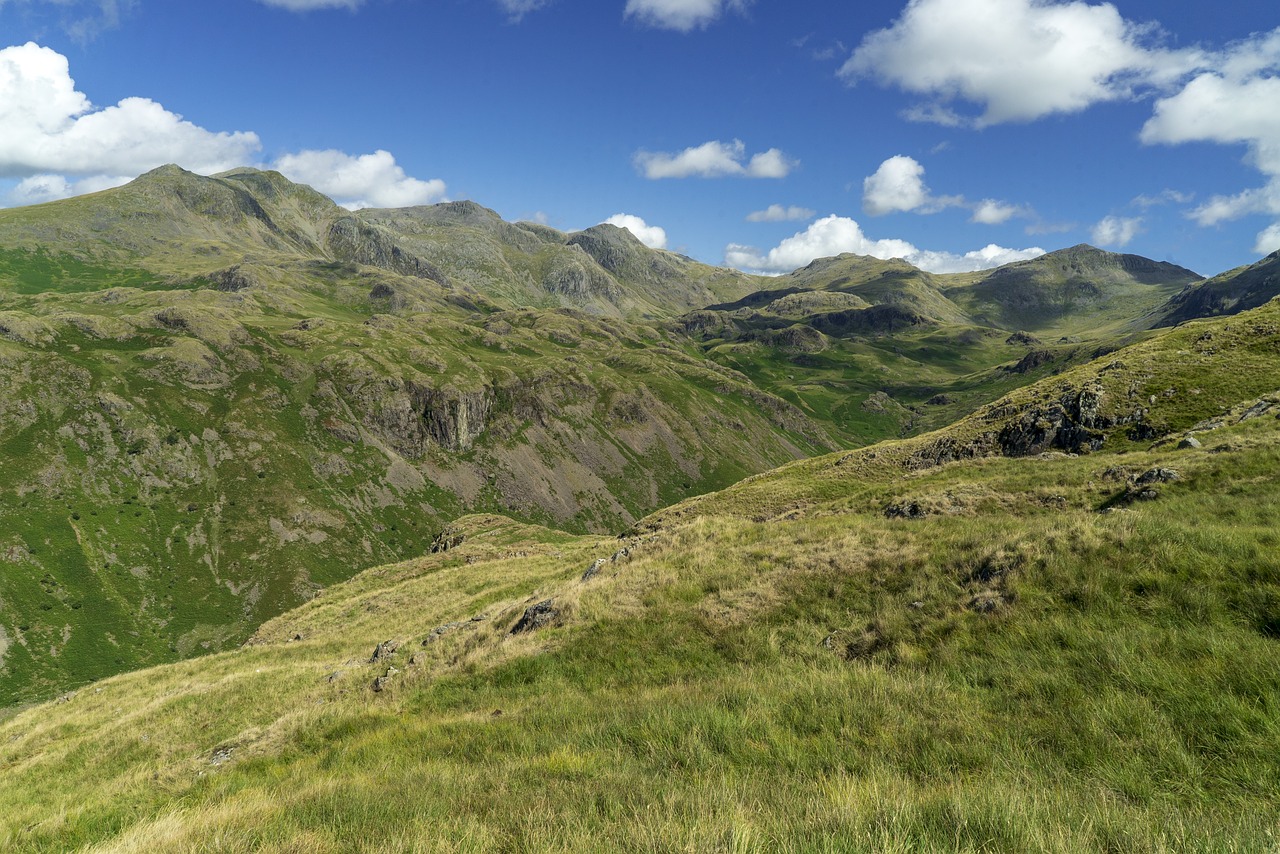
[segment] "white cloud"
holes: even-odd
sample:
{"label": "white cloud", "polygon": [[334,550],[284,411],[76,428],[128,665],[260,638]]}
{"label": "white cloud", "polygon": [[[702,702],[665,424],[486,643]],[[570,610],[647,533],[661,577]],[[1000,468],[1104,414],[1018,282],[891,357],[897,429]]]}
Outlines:
{"label": "white cloud", "polygon": [[1204,61],[1201,52],[1193,50],[1171,51],[1150,46],[1158,34],[1153,28],[1124,20],[1113,5],[1047,0],[911,0],[893,26],[868,34],[840,72],[849,81],[870,77],[931,98],[931,103],[915,107],[911,114],[914,119],[951,124],[966,121],[945,105],[958,99],[983,106],[983,113],[971,121],[978,126],[1036,119],[1050,114],[1076,112],[1096,103],[1131,97],[1138,90],[1171,84]]}
{"label": "white cloud", "polygon": [[795,234],[767,252],[739,244],[731,244],[726,248],[725,259],[728,265],[749,271],[775,274],[786,273],[804,266],[816,259],[847,253],[866,255],[882,259],[901,258],[927,271],[940,273],[981,270],[1042,255],[1045,251],[1037,247],[1021,250],[1009,249],[993,245],[960,255],[940,251],[921,250],[906,241],[898,239],[872,239],[865,234],[857,222],[849,218],[832,215],[814,222],[806,231]]}
{"label": "white cloud", "polygon": [[1257,241],[1253,250],[1261,255],[1268,255],[1275,252],[1280,251],[1280,222],[1271,225],[1257,235]]}
{"label": "white cloud", "polygon": [[68,181],[64,175],[35,175],[24,179],[7,194],[6,203],[13,206],[31,205],[68,198],[120,186],[130,181],[131,177],[121,176],[93,176],[76,181]]}
{"label": "white cloud", "polygon": [[1280,178],[1273,178],[1266,186],[1243,191],[1233,196],[1216,195],[1189,212],[1188,216],[1203,226],[1213,226],[1225,221],[1234,220],[1252,214],[1280,214]]}
{"label": "white cloud", "polygon": [[995,225],[1002,224],[1015,217],[1024,217],[1031,216],[1032,212],[1025,206],[1012,205],[1004,202],[992,199],[985,199],[973,205],[972,210],[971,222],[982,224]]}
{"label": "white cloud", "polygon": [[634,18],[645,25],[687,33],[693,29],[704,28],[719,18],[723,12],[730,10],[743,11],[748,4],[748,0],[628,0],[624,11],[625,17]]}
{"label": "white cloud", "polygon": [[1113,246],[1121,248],[1127,245],[1138,235],[1142,232],[1142,218],[1125,218],[1114,216],[1109,216],[1096,223],[1092,230],[1092,241],[1099,246]]}
{"label": "white cloud", "polygon": [[753,212],[746,217],[746,221],[755,223],[772,222],[802,221],[813,218],[817,212],[810,209],[796,206],[785,206],[778,204],[774,204],[763,210]]}
{"label": "white cloud", "polygon": [[868,214],[875,216],[902,211],[911,211],[926,205],[930,199],[930,194],[923,181],[924,167],[911,157],[899,155],[885,160],[873,174],[864,180],[863,191],[863,208]]}
{"label": "white cloud", "polygon": [[1249,161],[1267,177],[1266,185],[1235,194],[1214,196],[1188,214],[1198,223],[1207,226],[1253,214],[1280,214],[1280,111],[1275,108],[1280,102],[1280,29],[1234,44],[1216,58],[1214,69],[1198,75],[1176,93],[1157,102],[1152,116],[1142,128],[1141,141],[1150,144],[1180,144],[1194,142],[1247,145]]}
{"label": "white cloud", "polygon": [[1000,224],[1015,216],[1032,216],[1030,209],[993,199],[985,199],[976,203],[968,203],[962,195],[937,196],[932,193],[924,181],[925,168],[910,156],[898,155],[884,161],[873,175],[866,178],[863,185],[863,210],[873,217],[896,212],[915,212],[923,214],[933,214],[952,207],[963,207],[973,210],[971,221],[984,224]]}
{"label": "white cloud", "polygon": [[292,180],[309,185],[331,197],[341,205],[352,210],[369,207],[384,207],[391,208],[430,204],[444,200],[446,184],[439,179],[424,181],[408,176],[388,151],[380,150],[372,154],[353,156],[337,150],[308,150],[293,154],[286,154],[274,162],[273,167]]}
{"label": "white cloud", "polygon": [[934,273],[946,273],[975,272],[1035,258],[1046,253],[1041,247],[1033,247],[1025,249],[1013,249],[989,244],[981,249],[967,252],[960,255],[944,252],[921,250],[905,259],[919,268]]}
{"label": "white cloud", "polygon": [[1194,200],[1195,194],[1171,189],[1166,189],[1154,195],[1141,194],[1132,200],[1131,204],[1144,210],[1168,204],[1187,204]]}
{"label": "white cloud", "polygon": [[619,213],[608,218],[605,223],[629,230],[641,243],[650,248],[657,249],[665,249],[667,245],[667,235],[663,228],[649,225],[640,217],[623,213]]}
{"label": "white cloud", "polygon": [[518,22],[527,14],[545,8],[553,0],[497,0],[499,5],[509,16],[513,22]]}
{"label": "white cloud", "polygon": [[675,154],[641,151],[635,155],[634,162],[643,175],[650,180],[696,177],[710,178],[721,177],[785,178],[797,164],[776,148],[754,155],[747,161],[745,144],[738,139],[730,143],[711,141]]}
{"label": "white cloud", "polygon": [[257,135],[249,132],[221,133],[204,130],[147,98],[126,98],[113,107],[99,108],[74,87],[66,57],[50,49],[29,43],[0,51],[0,177],[22,178],[37,175],[119,176],[136,175],[166,163],[179,163],[196,172],[212,173],[245,164],[261,146]]}
{"label": "white cloud", "polygon": [[344,8],[354,10],[362,4],[363,0],[258,0],[265,5],[280,8],[296,12],[303,12],[315,10]]}

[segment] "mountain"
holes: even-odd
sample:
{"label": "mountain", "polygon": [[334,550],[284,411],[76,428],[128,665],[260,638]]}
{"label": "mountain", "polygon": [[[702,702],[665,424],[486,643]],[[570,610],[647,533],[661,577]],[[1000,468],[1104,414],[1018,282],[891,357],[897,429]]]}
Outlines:
{"label": "mountain", "polygon": [[1174,325],[1191,319],[1234,314],[1260,306],[1280,294],[1280,251],[1254,264],[1241,267],[1187,287],[1172,298],[1155,312],[1153,325],[1160,326]]}
{"label": "mountain", "polygon": [[1015,391],[941,432],[804,460],[646,518],[623,538],[563,533],[492,515],[463,517],[443,532],[436,554],[369,570],[263,625],[244,648],[104,680],[0,723],[0,847],[17,852],[99,850],[553,850],[903,851],[912,850],[1269,850],[1275,844],[1280,674],[1274,665],[1280,629],[1280,566],[1271,547],[1280,500],[1272,476],[1280,459],[1280,306],[1272,303],[1227,319],[1192,321]]}
{"label": "mountain", "polygon": [[1030,260],[1006,265],[987,272],[956,277],[957,284],[945,289],[945,293],[965,309],[976,322],[1005,329],[1021,329],[1042,334],[1080,334],[1126,324],[1187,286],[1203,281],[1199,274],[1166,262],[1158,262],[1135,255],[1106,252],[1087,245],[1079,245]]}
{"label": "mountain", "polygon": [[[937,277],[903,263],[841,255],[775,280],[754,278],[646,247],[625,230],[603,225],[570,235],[537,224],[509,223],[474,202],[353,213],[276,173],[245,168],[206,178],[170,165],[113,191],[0,213],[0,448],[7,470],[0,505],[0,706],[42,698],[124,670],[234,647],[264,622],[369,567],[421,555],[449,522],[469,513],[496,513],[574,533],[620,531],[655,511],[796,459],[939,428],[1030,382],[1065,371],[1126,340],[1103,324],[1089,340],[1050,340],[976,323],[985,281],[1010,274]],[[1103,305],[1145,305],[1183,272],[1090,249]],[[1054,321],[1084,331],[1087,312]]]}
{"label": "mountain", "polygon": [[[621,241],[618,258],[650,258],[660,273],[642,281],[635,263],[619,260],[618,277],[549,231],[495,223],[490,213],[464,203],[398,213],[351,213],[274,173],[239,170],[209,179],[167,166],[115,191],[0,213],[0,450],[6,469],[0,507],[0,705],[42,697],[119,671],[237,645],[264,621],[367,567],[423,553],[444,524],[468,512],[501,512],[571,530],[616,530],[674,500],[837,445],[820,424],[698,353],[683,336],[621,319],[624,307],[648,299],[626,282],[657,288],[670,257]],[[526,281],[533,308],[486,282],[450,252],[484,247],[469,236],[473,219],[510,237],[509,257],[566,256],[614,289],[618,302],[578,300],[579,308],[553,307]],[[443,233],[434,244],[412,230],[438,220]],[[577,235],[608,260],[590,232]]]}
{"label": "mountain", "polygon": [[1144,316],[1202,278],[1195,273],[1166,263],[1079,246],[980,273],[933,275],[902,261],[847,255],[826,258],[771,281],[768,288],[732,302],[712,305],[677,319],[676,328],[700,341],[707,355],[833,428],[852,446],[938,429],[1028,381],[1064,370],[1147,334]]}
{"label": "mountain", "polygon": [[428,296],[412,292],[408,298],[434,300],[459,295],[483,308],[569,307],[604,316],[663,316],[757,290],[764,279],[701,264],[674,253],[649,249],[624,230],[603,224],[571,236],[540,225],[505,223],[496,213],[467,201],[391,211],[346,211],[312,189],[290,182],[277,173],[242,168],[208,178],[166,165],[123,187],[56,203],[0,212],[0,270],[21,277],[27,269],[53,268],[64,286],[78,280],[80,287],[105,287],[104,271],[128,282],[219,276],[232,266],[254,265],[284,268],[305,282],[337,264],[352,263],[435,284]]}

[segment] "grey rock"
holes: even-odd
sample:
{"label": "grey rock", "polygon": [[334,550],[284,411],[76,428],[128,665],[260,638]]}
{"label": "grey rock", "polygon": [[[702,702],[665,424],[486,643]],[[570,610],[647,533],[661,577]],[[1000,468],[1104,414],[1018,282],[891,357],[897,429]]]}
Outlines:
{"label": "grey rock", "polygon": [[391,640],[387,640],[377,645],[373,654],[369,661],[375,663],[388,659],[395,653],[399,646],[398,642]]}
{"label": "grey rock", "polygon": [[928,511],[915,500],[909,500],[892,504],[885,508],[884,513],[886,518],[918,519],[923,518],[929,515]]}
{"label": "grey rock", "polygon": [[590,580],[598,575],[601,568],[607,564],[608,560],[604,558],[599,558],[592,563],[584,572],[581,577],[581,581],[585,582]]}
{"label": "grey rock", "polygon": [[1158,467],[1148,470],[1136,478],[1135,484],[1141,486],[1157,483],[1164,483],[1176,481],[1182,479],[1180,473],[1172,469]]}
{"label": "grey rock", "polygon": [[393,676],[398,675],[399,671],[396,667],[389,667],[385,673],[381,676],[376,678],[371,685],[373,692],[383,692],[388,686]]}
{"label": "grey rock", "polygon": [[520,619],[511,630],[510,634],[514,635],[534,631],[552,624],[560,617],[560,611],[554,607],[554,599],[548,599],[527,608]]}

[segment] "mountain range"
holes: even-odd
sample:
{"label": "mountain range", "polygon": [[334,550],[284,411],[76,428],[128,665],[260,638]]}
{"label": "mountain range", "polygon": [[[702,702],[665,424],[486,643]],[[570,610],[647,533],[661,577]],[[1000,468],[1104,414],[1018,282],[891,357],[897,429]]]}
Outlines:
{"label": "mountain range", "polygon": [[[921,847],[1162,850],[1192,839],[1264,851],[1273,824],[1277,678],[1269,666],[1280,623],[1280,568],[1268,550],[1280,383],[1279,254],[1209,279],[1171,264],[1079,246],[980,273],[933,275],[903,262],[843,254],[772,279],[704,265],[605,224],[574,233],[503,219],[473,202],[351,212],[275,173],[241,169],[208,178],[166,166],[115,190],[0,214],[0,709],[0,843],[6,850],[189,850],[216,831],[223,850],[346,850],[354,832],[369,850],[425,850],[409,840],[453,839],[438,850],[881,850],[900,833]],[[1062,795],[1050,804],[1026,799],[1027,779]],[[881,812],[882,791],[894,792],[900,812]]]}

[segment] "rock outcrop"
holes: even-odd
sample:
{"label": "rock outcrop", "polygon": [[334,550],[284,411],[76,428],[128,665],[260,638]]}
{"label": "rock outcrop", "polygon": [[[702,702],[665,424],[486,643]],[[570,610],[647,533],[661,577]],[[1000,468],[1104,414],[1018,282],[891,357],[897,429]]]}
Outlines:
{"label": "rock outcrop", "polygon": [[441,270],[429,262],[402,249],[389,234],[376,227],[364,223],[353,217],[342,217],[330,226],[326,239],[327,248],[339,260],[376,267],[412,277],[430,280],[442,284],[448,284],[447,278]]}

